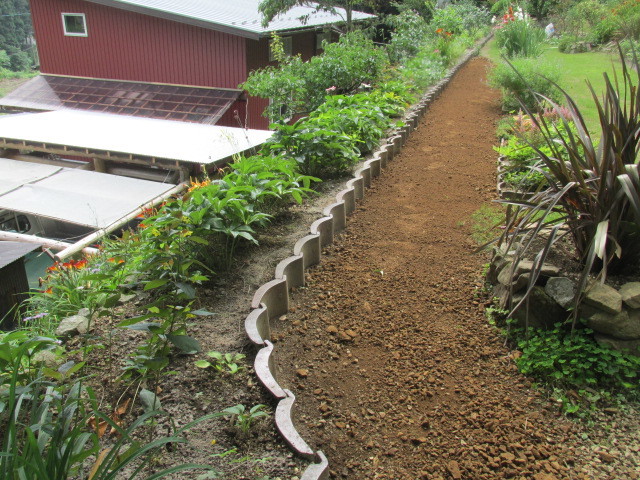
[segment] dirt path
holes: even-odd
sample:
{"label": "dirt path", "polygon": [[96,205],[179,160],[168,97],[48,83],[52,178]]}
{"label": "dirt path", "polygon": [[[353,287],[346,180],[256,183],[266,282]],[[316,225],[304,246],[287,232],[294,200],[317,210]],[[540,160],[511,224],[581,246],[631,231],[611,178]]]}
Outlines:
{"label": "dirt path", "polygon": [[487,61],[478,57],[462,69],[435,103],[401,153],[375,183],[351,219],[343,238],[327,250],[320,267],[309,272],[307,288],[294,295],[294,311],[279,322],[275,340],[281,381],[297,395],[296,423],[303,436],[330,459],[332,478],[367,479],[489,479],[510,478],[543,480],[593,478],[582,473],[578,450],[568,441],[576,427],[558,415],[556,408],[530,388],[528,380],[519,375],[507,349],[483,317],[484,304],[479,293],[483,256],[474,254],[467,225],[471,214],[494,197],[495,154],[493,150],[495,123],[498,118],[497,94],[484,84]]}

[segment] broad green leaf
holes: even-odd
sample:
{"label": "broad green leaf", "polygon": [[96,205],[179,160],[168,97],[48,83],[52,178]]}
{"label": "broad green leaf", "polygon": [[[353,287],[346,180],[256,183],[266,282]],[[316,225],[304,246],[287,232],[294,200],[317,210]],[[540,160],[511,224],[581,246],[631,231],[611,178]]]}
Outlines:
{"label": "broad green leaf", "polygon": [[167,339],[174,345],[183,353],[188,354],[193,354],[201,352],[201,347],[198,341],[191,337],[184,335],[177,335],[167,334]]}

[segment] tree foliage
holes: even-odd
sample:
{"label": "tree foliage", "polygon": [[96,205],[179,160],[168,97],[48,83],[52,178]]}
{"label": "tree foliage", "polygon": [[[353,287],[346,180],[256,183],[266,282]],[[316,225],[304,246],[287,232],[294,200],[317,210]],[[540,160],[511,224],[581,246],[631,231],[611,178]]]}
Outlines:
{"label": "tree foliage", "polygon": [[288,11],[296,6],[304,6],[313,7],[316,11],[327,11],[336,14],[338,13],[337,8],[342,8],[345,12],[344,20],[347,26],[347,30],[351,31],[353,11],[359,6],[366,3],[371,3],[371,1],[341,0],[318,0],[313,2],[306,0],[262,0],[259,5],[259,10],[263,16],[263,26],[267,26],[275,17]]}
{"label": "tree foliage", "polygon": [[30,56],[26,53],[32,34],[32,26],[28,0],[2,0],[0,3],[0,51],[5,51],[9,58],[9,62],[7,66],[14,70],[23,70],[29,67],[31,63]]}

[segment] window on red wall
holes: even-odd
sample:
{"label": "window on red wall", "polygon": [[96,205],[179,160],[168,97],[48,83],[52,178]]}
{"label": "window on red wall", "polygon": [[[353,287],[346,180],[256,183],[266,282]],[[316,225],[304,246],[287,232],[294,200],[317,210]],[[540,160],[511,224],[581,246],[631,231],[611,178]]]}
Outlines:
{"label": "window on red wall", "polygon": [[82,36],[86,37],[88,35],[87,31],[85,14],[81,13],[62,13],[62,18],[64,33],[67,36]]}

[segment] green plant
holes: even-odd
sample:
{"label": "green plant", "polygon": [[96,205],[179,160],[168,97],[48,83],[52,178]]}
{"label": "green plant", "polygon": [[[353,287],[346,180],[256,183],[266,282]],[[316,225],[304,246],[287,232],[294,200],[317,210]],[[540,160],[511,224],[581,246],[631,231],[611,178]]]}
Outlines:
{"label": "green plant", "polygon": [[472,1],[466,0],[460,0],[441,9],[436,9],[432,18],[431,25],[436,29],[441,28],[446,31],[459,35],[464,33],[473,34],[487,27],[490,23],[491,15],[487,9],[479,6]]}
{"label": "green plant", "polygon": [[398,15],[389,17],[385,20],[387,24],[393,28],[391,35],[391,40],[387,48],[387,50],[390,60],[394,63],[398,63],[414,56],[429,42],[432,32],[432,27],[425,20],[422,16],[416,15],[412,10],[405,10]]}
{"label": "green plant", "polygon": [[204,369],[211,368],[218,372],[227,372],[231,374],[237,373],[245,367],[237,364],[246,357],[244,354],[238,354],[228,353],[224,354],[216,351],[210,351],[205,353],[213,361],[203,360],[199,360],[195,362],[196,366]]}
{"label": "green plant", "polygon": [[[568,413],[574,413],[580,408],[580,404],[587,405],[597,399],[601,398],[607,394],[594,395],[601,391],[622,394],[628,398],[638,398],[640,393],[640,384],[637,379],[640,368],[640,357],[619,352],[598,344],[593,338],[591,330],[580,328],[572,333],[570,327],[556,324],[554,329],[550,330],[531,329],[525,334],[523,330],[513,329],[511,334],[517,338],[517,345],[522,354],[515,362],[522,373],[532,376],[566,394],[560,396],[564,410]],[[565,393],[572,389],[578,393],[571,398]]]}
{"label": "green plant", "polygon": [[360,151],[357,146],[357,139],[341,132],[325,128],[309,118],[302,118],[292,125],[274,124],[275,134],[264,144],[263,152],[267,155],[291,157],[296,160],[302,173],[308,175],[323,178],[337,177],[346,174],[349,170],[358,160],[360,156]]}
{"label": "green plant", "polygon": [[[639,146],[637,132],[640,127],[640,102],[637,76],[635,83],[621,51],[622,76],[613,83],[605,73],[606,89],[602,99],[592,90],[593,100],[599,112],[601,134],[598,142],[591,138],[579,109],[569,95],[564,93],[571,119],[578,133],[573,133],[564,119],[565,133],[561,135],[544,117],[527,112],[541,131],[552,154],[548,155],[540,148],[534,146],[540,160],[549,172],[544,172],[548,185],[547,189],[534,193],[523,201],[508,201],[506,228],[501,240],[509,248],[517,241],[523,245],[516,260],[522,257],[544,230],[545,247],[537,253],[529,292],[550,249],[559,238],[569,235],[582,263],[583,270],[578,283],[578,291],[583,292],[590,274],[593,270],[604,281],[609,270],[636,267],[640,261],[640,178],[636,159]],[[559,214],[550,218],[549,213]],[[633,67],[637,69],[637,58]]]}
{"label": "green plant", "polygon": [[[37,353],[54,347],[56,342],[51,339],[26,337],[23,331],[5,335],[0,346],[0,359],[4,374],[0,400],[0,419],[2,426],[2,452],[0,456],[0,477],[9,480],[66,480],[80,475],[84,478],[91,462],[93,466],[88,476],[93,480],[114,480],[125,467],[132,467],[128,478],[138,478],[155,453],[168,444],[184,442],[183,433],[198,423],[222,414],[215,414],[201,418],[175,431],[173,435],[156,439],[145,444],[133,438],[133,432],[160,413],[155,411],[141,416],[125,429],[106,415],[99,412],[96,399],[91,389],[84,387],[81,380],[72,384],[51,382],[44,377],[46,370],[34,367],[34,357]],[[105,422],[118,434],[114,443],[101,450],[101,437],[89,426],[95,417]],[[147,479],[164,477],[173,473],[189,469],[209,469],[208,465],[180,464],[150,475],[145,475]],[[65,378],[70,377],[68,366],[64,365],[59,369],[66,372]],[[71,368],[77,371],[81,363]]]}
{"label": "green plant", "polygon": [[527,18],[521,19],[514,19],[506,23],[499,29],[495,33],[497,44],[507,58],[520,57],[538,57],[542,52],[542,47],[546,38],[544,30],[539,27],[531,20]]}
{"label": "green plant", "polygon": [[446,69],[446,65],[444,60],[441,56],[434,52],[435,48],[431,43],[419,50],[416,56],[405,61],[400,70],[401,76],[407,84],[412,86],[412,92],[421,93],[439,80],[445,75]]}
{"label": "green plant", "polygon": [[572,35],[564,34],[560,39],[558,43],[558,50],[563,53],[582,53],[588,51],[590,48],[590,44],[582,38]]}
{"label": "green plant", "polygon": [[93,258],[58,262],[48,269],[48,274],[43,283],[45,290],[33,294],[28,301],[28,309],[32,317],[46,312],[49,322],[53,323],[55,319],[60,320],[64,317],[77,314],[80,309],[84,308],[88,309],[90,318],[102,308],[109,308],[115,304],[120,296],[116,285],[111,281],[105,282],[96,272],[95,265],[101,261],[100,256]]}
{"label": "green plant", "polygon": [[268,413],[263,410],[267,407],[262,404],[256,405],[247,410],[245,406],[241,404],[224,409],[223,412],[230,416],[234,426],[240,430],[244,435],[248,434],[252,426],[257,419],[261,417],[268,416]]}
{"label": "green plant", "polygon": [[[193,301],[188,302],[185,306],[167,304],[172,300],[181,300],[174,298],[169,299],[163,296],[155,300],[153,304],[148,306],[146,314],[121,321],[118,327],[147,332],[149,335],[146,341],[142,343],[126,362],[124,369],[126,375],[135,372],[144,377],[153,372],[158,374],[168,366],[172,347],[177,348],[181,354],[192,355],[200,352],[201,348],[198,341],[187,334],[187,321],[198,316],[212,315],[210,312],[190,309]],[[156,284],[150,283],[146,287],[153,288]]]}
{"label": "green plant", "polygon": [[241,86],[254,96],[271,99],[271,103],[264,113],[274,122],[283,122],[295,115],[312,111],[323,102],[328,91],[333,91],[340,94],[348,94],[356,92],[363,84],[375,84],[381,76],[387,63],[387,55],[361,32],[352,32],[341,37],[338,42],[324,45],[324,52],[305,62],[298,56],[282,58],[278,66],[271,66],[251,72],[247,80]]}
{"label": "green plant", "polygon": [[560,75],[559,69],[549,63],[538,59],[526,58],[514,58],[510,63],[501,62],[490,72],[489,79],[491,85],[501,90],[502,96],[502,108],[506,111],[516,111],[521,109],[523,104],[530,111],[536,111],[544,109],[547,105],[541,105],[539,98],[534,92],[558,104],[563,97],[562,92],[557,85]]}
{"label": "green plant", "polygon": [[349,96],[338,95],[328,97],[325,103],[318,107],[309,117],[309,121],[318,127],[342,133],[350,138],[356,139],[362,153],[368,153],[377,145],[387,129],[391,126],[390,117],[399,114],[402,110],[399,106],[396,98],[391,95],[361,93]]}

